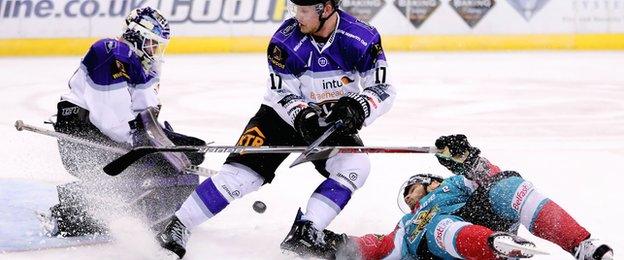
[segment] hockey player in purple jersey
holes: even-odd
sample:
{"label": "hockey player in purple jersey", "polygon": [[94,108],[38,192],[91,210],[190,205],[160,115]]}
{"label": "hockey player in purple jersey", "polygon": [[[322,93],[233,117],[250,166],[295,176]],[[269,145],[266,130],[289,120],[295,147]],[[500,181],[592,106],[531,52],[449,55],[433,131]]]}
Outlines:
{"label": "hockey player in purple jersey", "polygon": [[[160,66],[165,48],[170,38],[168,22],[157,10],[147,7],[133,10],[126,18],[122,35],[118,39],[107,38],[99,40],[92,45],[69,81],[70,91],[62,96],[57,106],[56,120],[53,124],[56,131],[88,139],[112,146],[129,148],[134,146],[155,145],[205,145],[202,140],[173,132],[168,122],[164,128],[156,119],[161,106],[157,97],[160,75]],[[178,174],[189,164],[200,164],[203,160],[203,154],[186,155],[179,153],[171,153],[154,156],[147,158],[119,177],[110,177],[102,172],[102,167],[119,155],[88,146],[59,140],[59,150],[62,161],[68,172],[80,180],[58,186],[59,204],[52,207],[50,214],[42,214],[41,219],[45,223],[50,235],[73,236],[108,232],[107,227],[101,218],[122,212],[133,213],[150,223],[160,222],[170,216],[199,183],[198,176]]]}
{"label": "hockey player in purple jersey", "polygon": [[[332,124],[340,120],[344,124],[322,144],[329,145],[362,146],[358,133],[362,126],[369,126],[379,117],[390,109],[395,98],[395,90],[389,83],[386,60],[378,31],[337,8],[340,0],[290,0],[287,6],[294,18],[286,20],[274,34],[268,46],[267,55],[269,72],[267,88],[262,104],[245,128],[237,144],[244,146],[255,146],[270,145],[291,146],[308,145],[314,141]],[[260,188],[273,180],[277,168],[289,154],[231,154],[217,175],[204,181],[184,203],[157,238],[163,247],[182,257],[186,253],[185,244],[190,230],[223,210],[234,200]],[[364,185],[370,170],[370,163],[366,154],[339,154],[329,159],[313,161],[317,171],[326,178],[311,195],[305,213],[294,225],[280,247],[303,254],[314,245],[322,244],[321,232],[343,209],[355,191]]]}

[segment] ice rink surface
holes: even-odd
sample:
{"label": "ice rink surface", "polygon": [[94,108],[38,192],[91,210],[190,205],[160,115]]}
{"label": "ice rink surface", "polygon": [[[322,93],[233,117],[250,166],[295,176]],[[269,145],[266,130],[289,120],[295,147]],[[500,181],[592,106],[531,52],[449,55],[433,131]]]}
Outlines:
{"label": "ice rink surface", "polygon": [[[400,92],[391,111],[360,132],[366,145],[430,146],[439,135],[465,133],[473,145],[481,148],[483,155],[503,169],[517,170],[543,193],[565,208],[596,237],[609,242],[618,258],[624,253],[624,228],[620,221],[624,211],[624,52],[528,52],[460,53],[388,53],[389,77]],[[242,54],[238,55],[167,56],[159,94],[164,107],[159,119],[169,121],[177,131],[228,145],[234,144],[249,119],[256,111],[264,94],[267,75],[266,58],[261,54]],[[56,58],[0,58],[0,112],[0,141],[2,164],[0,178],[36,180],[56,185],[73,179],[62,168],[54,138],[14,131],[13,123],[18,119],[40,126],[53,113],[60,95],[67,91],[67,82],[79,63],[80,57]],[[291,259],[295,256],[280,253],[279,244],[289,230],[298,207],[305,207],[308,198],[323,178],[307,164],[287,169],[294,158],[292,154],[278,170],[274,182],[238,201],[192,232],[186,259]],[[371,155],[372,171],[366,185],[354,195],[350,203],[328,228],[354,235],[390,232],[402,214],[396,204],[397,189],[405,179],[418,172],[430,172],[448,175],[432,155]],[[157,257],[155,244],[147,232],[128,221],[120,221],[115,229],[116,242],[96,246],[18,253],[0,254],[0,259],[151,259]],[[521,229],[521,235],[534,241],[552,255],[535,259],[573,259],[570,255],[553,244],[536,238]],[[218,170],[226,154],[210,154],[203,166]],[[269,206],[265,214],[256,214],[251,207],[254,200],[262,200]]]}

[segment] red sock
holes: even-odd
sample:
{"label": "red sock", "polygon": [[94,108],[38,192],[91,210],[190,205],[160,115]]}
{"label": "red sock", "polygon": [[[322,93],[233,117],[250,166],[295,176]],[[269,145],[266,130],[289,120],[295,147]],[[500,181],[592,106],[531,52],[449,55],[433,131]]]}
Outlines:
{"label": "red sock", "polygon": [[531,233],[539,237],[552,242],[558,245],[568,252],[573,252],[574,247],[578,246],[580,242],[588,238],[590,234],[587,230],[578,224],[573,217],[553,201],[548,201],[540,211],[532,226]]}
{"label": "red sock", "polygon": [[495,254],[488,244],[488,240],[489,236],[493,233],[493,231],[483,226],[477,225],[469,225],[462,228],[458,233],[456,239],[456,248],[458,253],[462,256],[467,259],[496,259]]}

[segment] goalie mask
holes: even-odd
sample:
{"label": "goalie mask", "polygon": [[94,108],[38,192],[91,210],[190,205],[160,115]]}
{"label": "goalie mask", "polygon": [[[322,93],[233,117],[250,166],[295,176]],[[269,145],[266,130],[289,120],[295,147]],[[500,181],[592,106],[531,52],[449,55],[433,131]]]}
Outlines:
{"label": "goalie mask", "polygon": [[125,25],[123,31],[122,38],[131,45],[133,50],[141,60],[142,66],[145,72],[153,76],[157,76],[160,72],[160,67],[165,49],[170,38],[170,30],[168,22],[160,13],[158,10],[149,7],[133,9],[125,20]]}
{"label": "goalie mask", "polygon": [[412,176],[406,181],[402,184],[399,190],[397,197],[397,203],[401,211],[407,214],[413,210],[409,206],[405,201],[405,197],[408,195],[411,188],[415,184],[419,184],[423,185],[426,191],[428,186],[434,181],[441,183],[444,181],[444,178],[438,175],[427,173],[421,173]]}

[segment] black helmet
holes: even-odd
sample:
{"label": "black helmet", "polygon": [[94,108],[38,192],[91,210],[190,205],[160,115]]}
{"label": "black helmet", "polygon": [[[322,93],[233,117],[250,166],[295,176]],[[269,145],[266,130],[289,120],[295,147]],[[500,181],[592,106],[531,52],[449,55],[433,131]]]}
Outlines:
{"label": "black helmet", "polygon": [[309,6],[319,4],[324,4],[327,2],[331,2],[334,7],[338,7],[340,5],[341,1],[342,0],[289,0],[293,3],[300,6]]}
{"label": "black helmet", "polygon": [[440,183],[443,182],[444,178],[438,175],[436,175],[428,173],[420,173],[410,177],[406,183],[403,191],[403,195],[404,197],[408,194],[411,187],[413,185],[417,183],[424,185],[426,189],[434,180]]}

